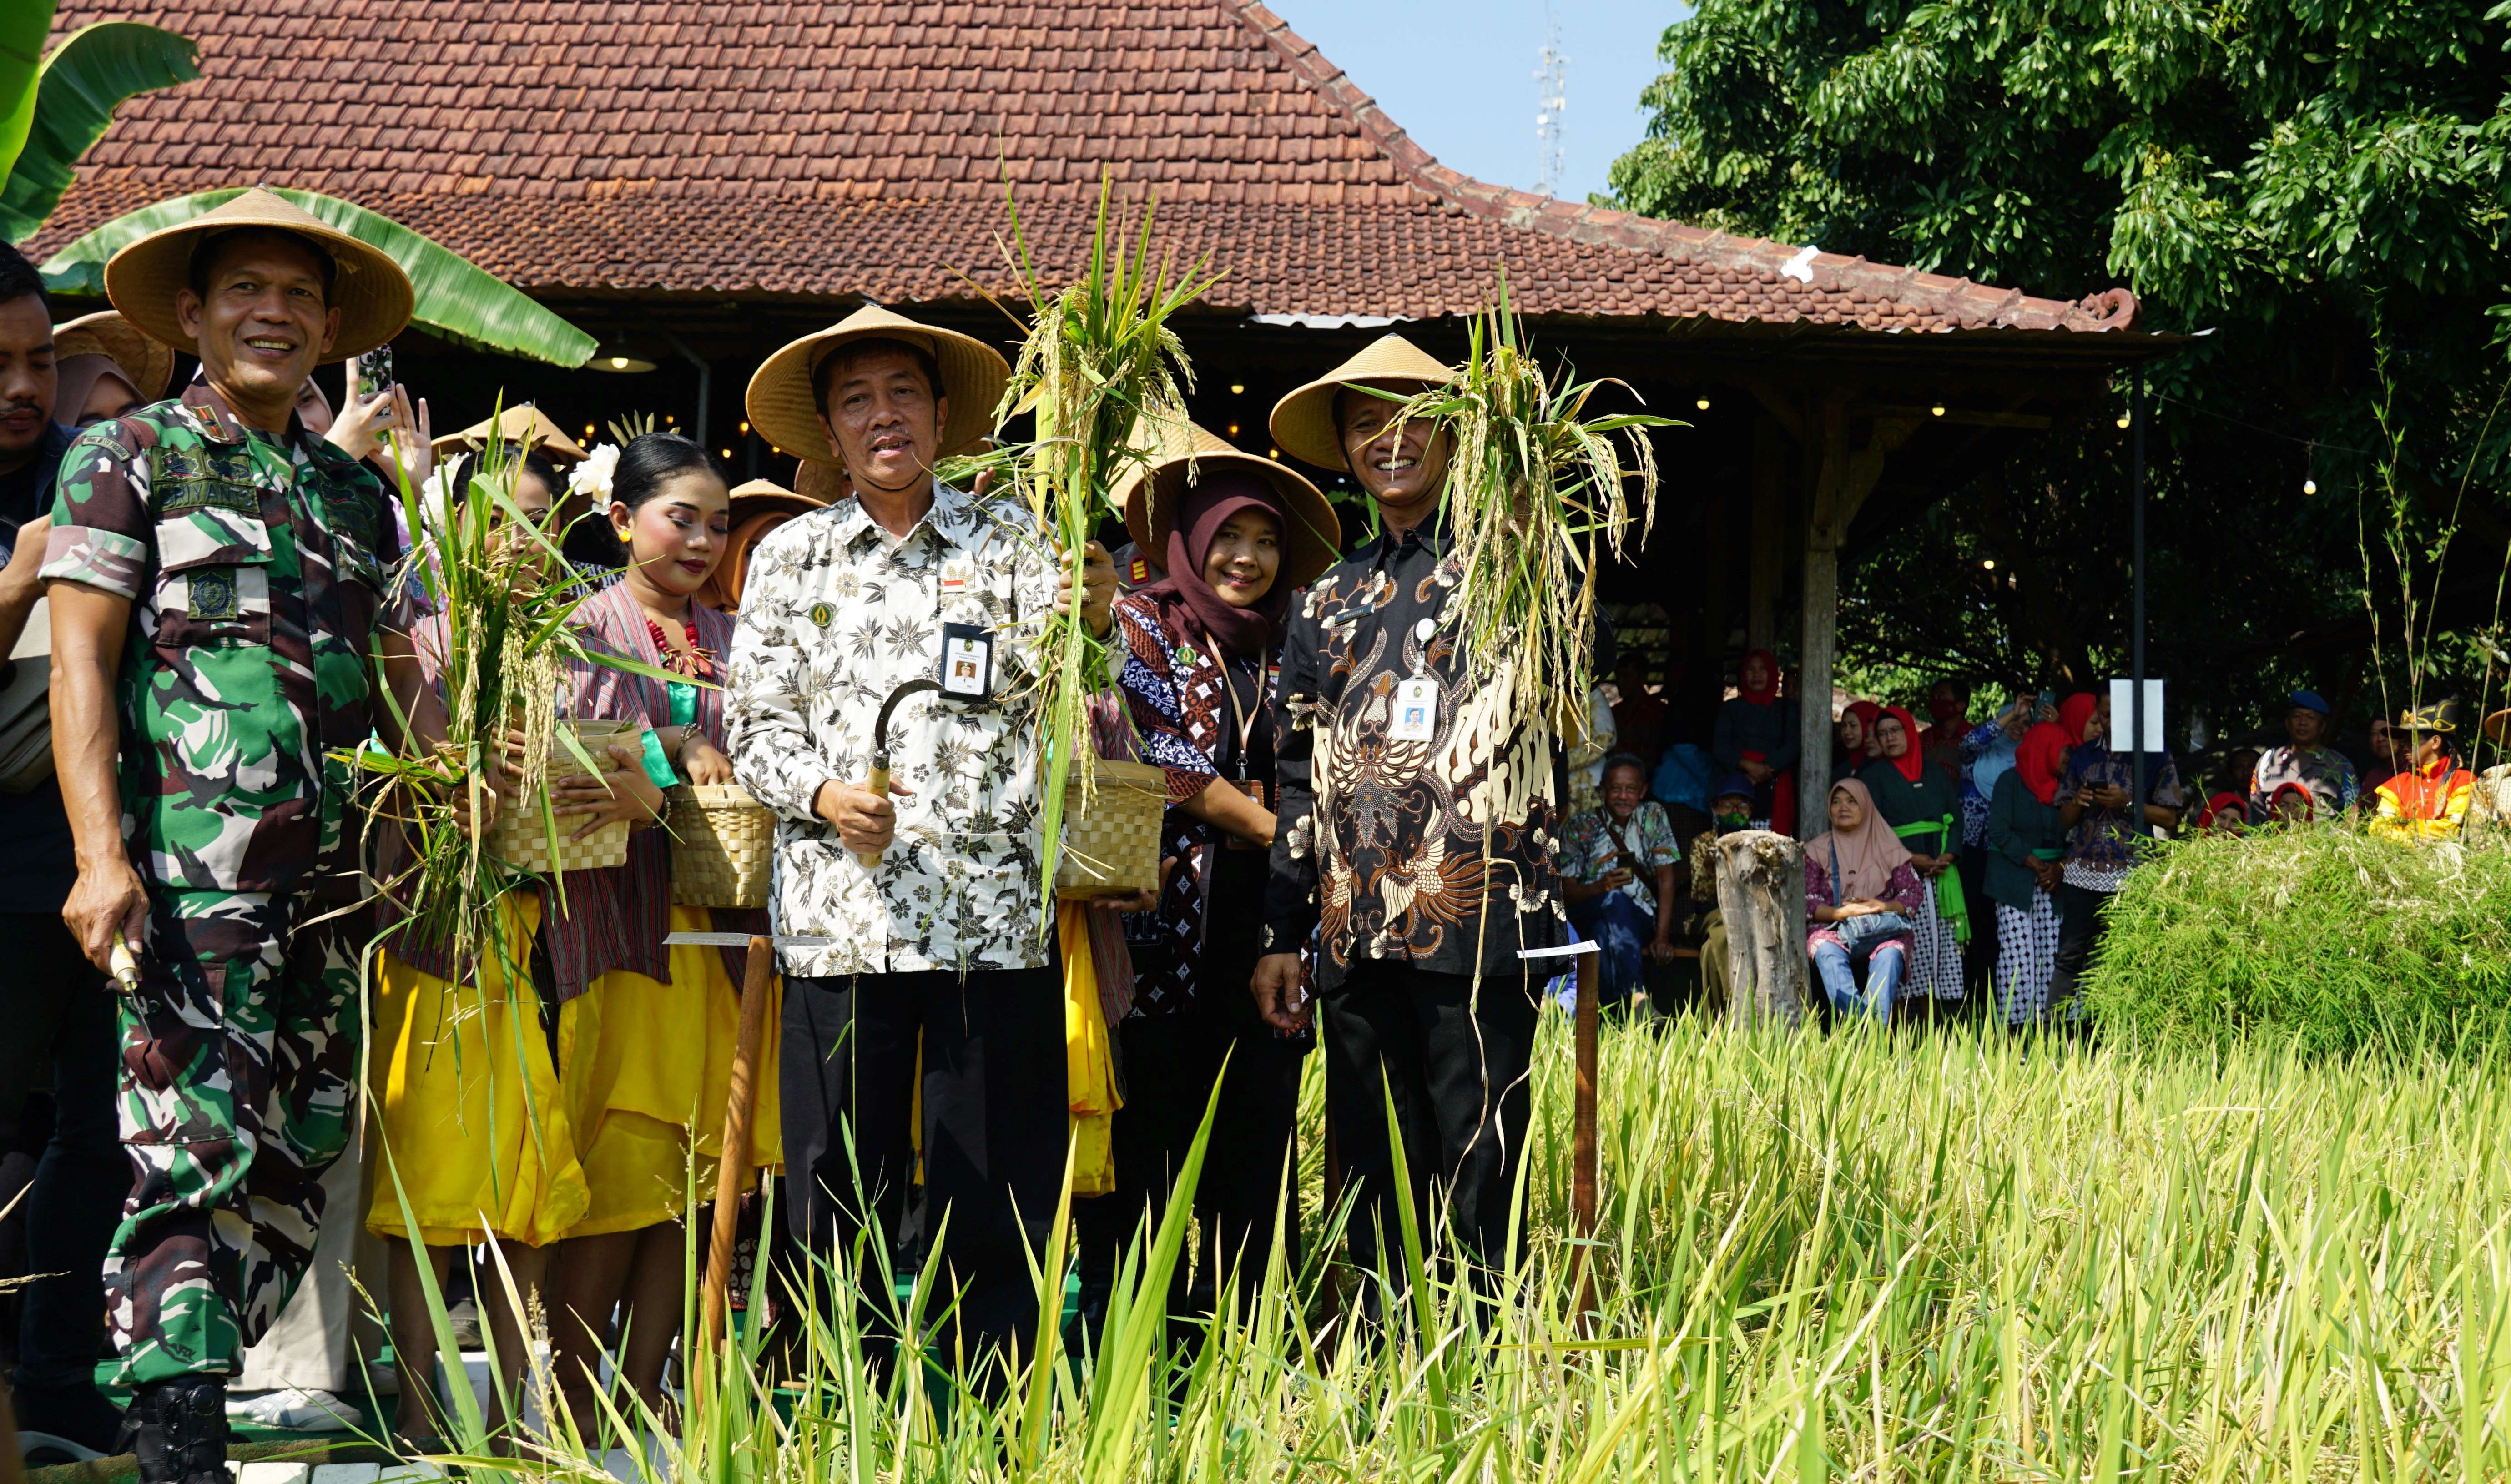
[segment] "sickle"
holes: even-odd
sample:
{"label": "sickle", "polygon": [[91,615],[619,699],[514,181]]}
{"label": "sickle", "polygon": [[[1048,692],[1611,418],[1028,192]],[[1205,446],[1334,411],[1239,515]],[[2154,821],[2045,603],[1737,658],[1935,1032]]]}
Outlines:
{"label": "sickle", "polygon": [[[889,727],[894,711],[905,699],[922,692],[940,692],[938,680],[927,677],[907,681],[894,690],[884,702],[876,716],[873,732],[873,744],[870,775],[865,786],[873,793],[887,797],[890,785]],[[876,869],[881,859],[881,853],[857,853],[856,858],[866,869]]]}

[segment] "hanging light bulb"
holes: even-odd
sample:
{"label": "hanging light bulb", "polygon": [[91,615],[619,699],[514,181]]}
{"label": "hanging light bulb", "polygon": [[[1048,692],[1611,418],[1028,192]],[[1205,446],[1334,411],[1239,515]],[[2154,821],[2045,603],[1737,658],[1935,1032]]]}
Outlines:
{"label": "hanging light bulb", "polygon": [[1983,569],[1991,572],[1995,569],[1996,563],[1993,558],[1988,558],[1983,560],[1982,565]]}
{"label": "hanging light bulb", "polygon": [[1946,415],[1947,409],[1945,405],[1939,403],[1931,406],[1931,415],[1940,418]]}
{"label": "hanging light bulb", "polygon": [[1709,410],[1711,406],[1711,400],[1705,395],[1696,399],[1696,409],[1704,411]]}
{"label": "hanging light bulb", "polygon": [[2306,476],[2302,484],[2302,492],[2306,495],[2316,495],[2318,488],[2315,479]]}
{"label": "hanging light bulb", "polygon": [[1243,383],[1231,383],[1229,390],[1234,397],[1244,395],[1246,388]]}
{"label": "hanging light bulb", "polygon": [[2131,424],[2131,416],[2126,413],[2121,413],[2115,420],[2116,427],[2122,430],[2128,429]]}

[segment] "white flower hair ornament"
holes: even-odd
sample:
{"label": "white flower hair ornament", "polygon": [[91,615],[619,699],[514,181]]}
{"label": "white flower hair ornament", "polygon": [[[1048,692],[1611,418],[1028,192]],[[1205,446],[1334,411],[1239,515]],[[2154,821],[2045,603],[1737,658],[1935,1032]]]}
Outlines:
{"label": "white flower hair ornament", "polygon": [[606,509],[611,502],[615,469],[621,453],[620,446],[609,442],[602,442],[596,445],[570,472],[567,481],[568,496],[591,495],[595,509]]}

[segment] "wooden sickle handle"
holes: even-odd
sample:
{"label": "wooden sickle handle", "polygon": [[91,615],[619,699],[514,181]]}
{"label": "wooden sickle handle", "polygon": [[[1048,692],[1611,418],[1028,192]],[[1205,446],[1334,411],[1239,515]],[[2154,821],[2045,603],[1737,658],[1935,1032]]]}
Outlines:
{"label": "wooden sickle handle", "polygon": [[[865,786],[869,791],[886,797],[890,790],[890,770],[884,766],[871,769],[869,777]],[[859,853],[855,855],[860,864],[869,870],[876,869],[882,858],[881,852]]]}

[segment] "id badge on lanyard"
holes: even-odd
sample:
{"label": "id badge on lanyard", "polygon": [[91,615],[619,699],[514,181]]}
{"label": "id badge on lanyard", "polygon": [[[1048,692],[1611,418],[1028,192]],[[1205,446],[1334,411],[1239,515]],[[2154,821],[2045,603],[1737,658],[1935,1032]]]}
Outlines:
{"label": "id badge on lanyard", "polygon": [[1441,689],[1435,680],[1423,678],[1400,680],[1395,689],[1394,704],[1387,734],[1391,741],[1407,742],[1430,742],[1436,740]]}
{"label": "id badge on lanyard", "polygon": [[943,628],[941,687],[945,694],[961,700],[982,701],[989,698],[992,684],[995,637],[991,629],[969,624],[946,623]]}

